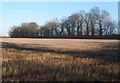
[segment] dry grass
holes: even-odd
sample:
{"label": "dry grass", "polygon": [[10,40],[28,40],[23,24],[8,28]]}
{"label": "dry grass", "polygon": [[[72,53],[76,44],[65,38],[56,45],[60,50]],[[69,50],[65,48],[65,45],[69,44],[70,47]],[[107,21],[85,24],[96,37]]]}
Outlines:
{"label": "dry grass", "polygon": [[2,71],[3,81],[54,81],[62,81],[60,80],[68,81],[73,80],[71,81],[83,80],[87,81],[96,80],[100,80],[104,81],[105,80],[109,80],[113,81],[120,80],[118,77],[120,74],[119,69],[120,59],[118,53],[118,40],[101,40],[95,39],[97,40],[87,39],[35,39],[11,38],[3,38],[2,41],[2,47],[3,45],[2,53],[3,59]]}

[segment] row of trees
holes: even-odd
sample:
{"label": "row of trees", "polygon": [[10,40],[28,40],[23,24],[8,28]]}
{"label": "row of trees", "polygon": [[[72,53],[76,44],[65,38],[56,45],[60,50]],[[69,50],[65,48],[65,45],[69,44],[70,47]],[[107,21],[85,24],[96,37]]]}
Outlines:
{"label": "row of trees", "polygon": [[108,14],[110,13],[104,10],[101,10],[97,7],[95,7],[91,9],[90,12],[87,13],[83,10],[82,10],[77,13],[75,13],[70,16],[66,18],[64,18],[60,20],[56,19],[51,21],[46,22],[43,26],[41,26],[34,22],[27,23],[23,23],[19,26],[15,26],[11,27],[10,31],[9,32],[10,37],[73,37],[90,36],[96,36],[96,35],[100,36],[109,35],[114,35],[112,34],[116,33],[117,25],[115,21],[111,19],[110,15]]}

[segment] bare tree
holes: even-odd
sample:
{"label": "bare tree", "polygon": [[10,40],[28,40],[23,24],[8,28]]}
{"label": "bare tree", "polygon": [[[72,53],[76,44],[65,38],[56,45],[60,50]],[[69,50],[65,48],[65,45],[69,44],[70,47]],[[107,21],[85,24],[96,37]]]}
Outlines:
{"label": "bare tree", "polygon": [[102,36],[103,34],[103,24],[102,26],[103,23],[102,22],[108,18],[109,18],[109,13],[107,11],[103,10],[97,15],[97,18],[99,26],[98,32],[99,30],[99,35]]}
{"label": "bare tree", "polygon": [[79,19],[76,20],[77,26],[77,36],[81,36],[83,33],[83,24],[85,21],[85,16],[86,14],[84,10],[82,10],[75,16]]}
{"label": "bare tree", "polygon": [[72,15],[68,17],[69,26],[69,30],[70,32],[69,31],[70,34],[68,35],[73,36],[75,35],[75,24],[78,18],[77,14],[72,14]]}
{"label": "bare tree", "polygon": [[65,23],[66,19],[61,19],[60,24],[59,22],[60,28],[60,36],[66,35],[64,34],[65,28]]}
{"label": "bare tree", "polygon": [[86,30],[86,35],[89,36],[90,32],[90,28],[89,30],[90,24],[90,14],[88,13],[86,13],[85,18]]}
{"label": "bare tree", "polygon": [[115,33],[115,30],[117,26],[116,27],[116,22],[111,19],[108,19],[103,22],[104,23],[103,26],[104,27],[103,30],[103,34],[106,35],[111,35]]}
{"label": "bare tree", "polygon": [[97,22],[97,18],[99,14],[100,11],[98,7],[95,7],[91,9],[89,15],[90,20],[90,24],[91,28],[90,27],[91,31],[91,35],[94,36],[95,32],[95,25]]}

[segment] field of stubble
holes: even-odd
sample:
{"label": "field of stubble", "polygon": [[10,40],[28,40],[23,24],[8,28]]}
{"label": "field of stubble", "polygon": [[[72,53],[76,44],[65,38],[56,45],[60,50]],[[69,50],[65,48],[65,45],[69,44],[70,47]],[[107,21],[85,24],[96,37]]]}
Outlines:
{"label": "field of stubble", "polygon": [[120,80],[119,76],[120,76],[119,68],[120,64],[120,58],[118,54],[118,40],[88,39],[45,39],[15,38],[2,38],[2,75],[3,81],[85,81],[100,80],[104,81],[105,80],[109,80],[113,81]]}

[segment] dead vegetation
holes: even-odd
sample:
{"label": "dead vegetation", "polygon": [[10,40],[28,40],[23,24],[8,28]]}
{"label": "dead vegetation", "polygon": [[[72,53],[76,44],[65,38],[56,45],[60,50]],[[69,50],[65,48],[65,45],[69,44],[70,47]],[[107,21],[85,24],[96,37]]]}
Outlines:
{"label": "dead vegetation", "polygon": [[115,81],[119,80],[119,76],[120,74],[119,69],[120,59],[118,53],[118,40],[100,40],[72,39],[32,39],[12,38],[3,38],[2,41],[2,62],[2,71],[3,81],[77,81],[84,80],[82,81],[103,80],[101,81],[108,80]]}

